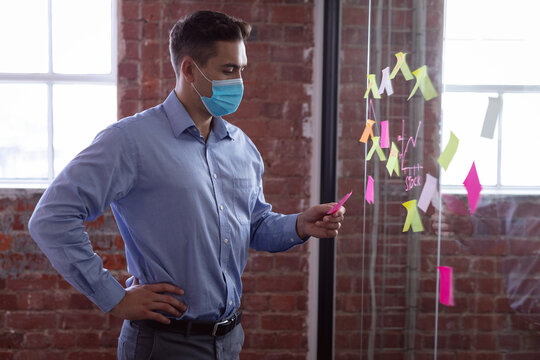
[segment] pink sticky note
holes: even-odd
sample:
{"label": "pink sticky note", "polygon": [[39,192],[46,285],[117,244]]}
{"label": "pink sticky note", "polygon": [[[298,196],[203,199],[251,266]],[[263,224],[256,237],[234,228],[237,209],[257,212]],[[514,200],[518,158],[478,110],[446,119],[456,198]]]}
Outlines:
{"label": "pink sticky note", "polygon": [[439,301],[443,304],[449,306],[454,306],[453,276],[452,268],[445,266],[438,266],[438,268],[440,275],[439,297]]}
{"label": "pink sticky note", "polygon": [[474,161],[466,178],[463,183],[465,185],[468,195],[469,206],[471,214],[474,214],[480,195],[482,188],[478,176]]}
{"label": "pink sticky note", "polygon": [[380,121],[381,128],[381,138],[380,142],[381,148],[390,148],[390,140],[389,133],[388,120],[384,121]]}
{"label": "pink sticky note", "polygon": [[463,202],[455,195],[444,194],[443,193],[442,198],[446,207],[455,214],[458,215],[468,215],[469,213],[467,208]]}
{"label": "pink sticky note", "polygon": [[368,181],[366,189],[365,198],[365,199],[369,204],[373,204],[374,202],[374,181],[372,177],[370,176],[368,176]]}
{"label": "pink sticky note", "polygon": [[340,200],[338,204],[333,207],[327,214],[332,214],[339,210],[341,207],[347,200],[350,197],[352,193],[352,190],[351,192],[347,194]]}
{"label": "pink sticky note", "polygon": [[426,178],[425,183],[418,202],[418,207],[424,212],[426,212],[429,205],[432,199],[437,191],[437,186],[438,180],[434,177],[429,174],[426,174]]}

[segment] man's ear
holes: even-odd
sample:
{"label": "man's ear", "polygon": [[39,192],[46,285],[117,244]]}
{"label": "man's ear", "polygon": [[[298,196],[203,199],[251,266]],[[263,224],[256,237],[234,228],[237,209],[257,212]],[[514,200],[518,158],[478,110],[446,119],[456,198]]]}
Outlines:
{"label": "man's ear", "polygon": [[188,56],[184,57],[180,65],[180,76],[181,76],[189,83],[193,83],[195,79],[194,74],[195,66],[192,58]]}

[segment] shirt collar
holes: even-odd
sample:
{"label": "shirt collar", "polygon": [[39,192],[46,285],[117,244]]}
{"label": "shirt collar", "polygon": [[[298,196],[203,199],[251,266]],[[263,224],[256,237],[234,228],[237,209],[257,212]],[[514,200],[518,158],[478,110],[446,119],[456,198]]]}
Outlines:
{"label": "shirt collar", "polygon": [[[163,104],[164,109],[170,123],[173,132],[176,138],[187,129],[195,125],[185,108],[176,95],[175,91],[173,90],[166,99]],[[229,130],[229,124],[221,117],[214,117],[211,130],[215,133],[217,139],[221,140],[228,136],[230,138],[234,141],[234,138]]]}

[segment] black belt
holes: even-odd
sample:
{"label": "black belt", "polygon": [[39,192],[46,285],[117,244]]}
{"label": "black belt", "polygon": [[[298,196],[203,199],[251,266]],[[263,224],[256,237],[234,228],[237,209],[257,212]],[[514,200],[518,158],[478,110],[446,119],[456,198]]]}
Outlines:
{"label": "black belt", "polygon": [[149,327],[156,330],[174,332],[180,333],[186,336],[195,335],[223,336],[233,330],[241,321],[242,312],[240,310],[231,317],[225,320],[217,322],[204,322],[189,320],[181,320],[171,319],[171,323],[167,325],[153,320],[137,320],[131,321],[139,326],[145,327]]}

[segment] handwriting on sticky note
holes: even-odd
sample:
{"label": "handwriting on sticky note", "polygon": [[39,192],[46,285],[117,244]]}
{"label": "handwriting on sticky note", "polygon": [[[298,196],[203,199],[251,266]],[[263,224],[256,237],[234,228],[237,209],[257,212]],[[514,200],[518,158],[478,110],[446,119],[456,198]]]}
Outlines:
{"label": "handwriting on sticky note", "polygon": [[454,301],[453,278],[453,272],[451,267],[443,266],[437,266],[440,275],[439,292],[439,301],[443,304],[449,306],[455,306]]}
{"label": "handwriting on sticky note", "polygon": [[347,194],[326,214],[332,214],[338,211],[342,206],[348,199],[352,194],[352,190],[351,192]]}

